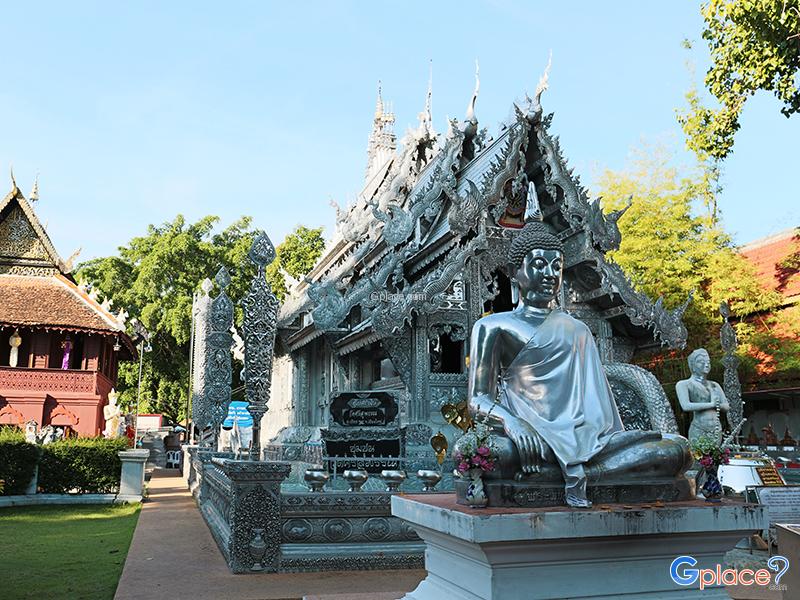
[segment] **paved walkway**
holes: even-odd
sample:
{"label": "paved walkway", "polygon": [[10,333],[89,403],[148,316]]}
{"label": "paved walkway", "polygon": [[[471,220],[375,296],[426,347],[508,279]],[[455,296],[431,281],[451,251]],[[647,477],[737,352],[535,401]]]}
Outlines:
{"label": "paved walkway", "polygon": [[182,600],[220,600],[395,600],[416,587],[426,574],[421,570],[330,572],[294,574],[257,574],[235,575],[231,574],[182,479],[175,470],[156,470],[149,484],[150,496],[143,506],[114,600]]}
{"label": "paved walkway", "polygon": [[[156,470],[149,484],[150,496],[143,506],[114,600],[184,600],[214,600],[218,599],[241,600],[396,600],[415,587],[426,575],[424,570],[334,572],[291,574],[258,574],[234,575],[230,573],[211,535],[182,479],[175,470]],[[728,588],[732,598],[744,600],[781,600],[781,593],[760,588],[740,588]]]}

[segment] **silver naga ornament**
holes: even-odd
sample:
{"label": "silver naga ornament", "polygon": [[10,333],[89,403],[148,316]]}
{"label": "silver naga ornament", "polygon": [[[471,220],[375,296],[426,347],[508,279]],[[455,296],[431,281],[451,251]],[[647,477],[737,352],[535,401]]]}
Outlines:
{"label": "silver naga ornament", "polygon": [[275,249],[268,236],[262,232],[254,241],[249,253],[249,259],[257,266],[257,272],[251,282],[250,288],[241,303],[244,314],[243,328],[245,349],[244,365],[246,398],[249,404],[248,409],[253,418],[253,436],[251,450],[251,459],[260,461],[260,427],[261,419],[268,409],[268,403],[270,396],[271,378],[279,303],[266,280],[265,268],[275,259]]}
{"label": "silver naga ornament", "polygon": [[226,416],[231,398],[232,365],[231,356],[232,337],[230,330],[233,324],[233,303],[227,294],[226,290],[230,284],[230,277],[227,270],[223,265],[216,274],[215,279],[220,291],[216,298],[211,301],[210,313],[210,329],[207,342],[206,385],[207,404],[210,414],[210,423],[216,439],[220,427]]}

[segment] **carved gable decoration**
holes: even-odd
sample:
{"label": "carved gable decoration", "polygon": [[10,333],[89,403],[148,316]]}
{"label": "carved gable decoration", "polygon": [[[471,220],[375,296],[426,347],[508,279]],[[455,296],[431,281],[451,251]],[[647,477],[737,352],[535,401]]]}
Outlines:
{"label": "carved gable decoration", "polygon": [[64,273],[68,270],[60,258],[48,236],[35,214],[31,206],[15,186],[0,203],[0,273],[7,273],[25,275],[51,275],[59,272]]}
{"label": "carved gable decoration", "polygon": [[9,211],[8,215],[0,224],[0,255],[17,258],[25,258],[37,260],[47,260],[49,257],[42,243],[21,208],[15,206]]}

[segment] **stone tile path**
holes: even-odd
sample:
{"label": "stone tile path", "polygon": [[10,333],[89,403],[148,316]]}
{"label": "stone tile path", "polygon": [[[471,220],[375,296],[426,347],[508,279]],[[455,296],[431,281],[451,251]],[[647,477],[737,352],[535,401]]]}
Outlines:
{"label": "stone tile path", "polygon": [[175,600],[213,600],[395,600],[414,588],[425,576],[425,570],[378,571],[235,575],[230,573],[193,500],[176,470],[156,470],[149,484],[150,498],[144,503],[114,600],[140,600],[169,598]]}

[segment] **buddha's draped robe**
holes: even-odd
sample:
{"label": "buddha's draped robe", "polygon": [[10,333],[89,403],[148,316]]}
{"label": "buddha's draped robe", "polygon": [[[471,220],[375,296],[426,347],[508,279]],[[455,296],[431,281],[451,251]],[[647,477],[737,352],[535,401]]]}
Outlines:
{"label": "buddha's draped robe", "polygon": [[562,468],[587,462],[604,448],[613,434],[624,429],[591,332],[584,323],[559,310],[553,310],[505,370],[501,382],[500,402],[515,415],[530,423],[551,448]]}

